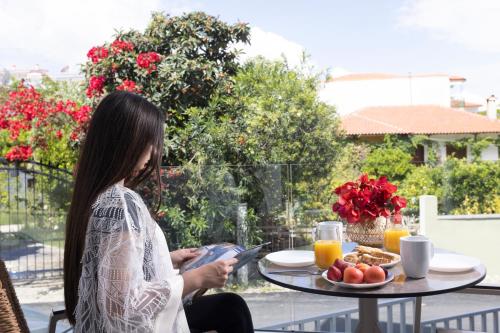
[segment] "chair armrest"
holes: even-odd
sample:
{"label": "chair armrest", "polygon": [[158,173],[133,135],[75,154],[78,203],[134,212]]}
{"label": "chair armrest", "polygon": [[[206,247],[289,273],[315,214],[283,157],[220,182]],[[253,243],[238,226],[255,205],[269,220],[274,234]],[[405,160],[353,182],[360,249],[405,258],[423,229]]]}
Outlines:
{"label": "chair armrest", "polygon": [[56,331],[57,322],[61,320],[63,320],[67,318],[65,311],[65,309],[55,310],[53,309],[51,314],[49,318],[49,324],[48,333],[55,333]]}

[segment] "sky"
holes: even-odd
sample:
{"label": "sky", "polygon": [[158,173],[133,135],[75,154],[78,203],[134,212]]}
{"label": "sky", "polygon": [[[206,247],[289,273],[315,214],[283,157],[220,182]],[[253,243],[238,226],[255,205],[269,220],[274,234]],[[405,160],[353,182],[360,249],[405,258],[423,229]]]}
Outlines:
{"label": "sky", "polygon": [[31,68],[36,64],[55,73],[68,64],[76,71],[76,64],[84,62],[88,48],[111,40],[115,30],[132,28],[141,30],[146,27],[152,11],[163,11],[172,15],[195,10],[204,11],[230,23],[241,21],[250,24],[252,31],[252,45],[244,47],[245,57],[260,55],[273,59],[286,56],[291,65],[298,65],[303,50],[310,56],[309,60],[318,72],[328,70],[334,77],[345,73],[378,72],[401,74],[444,73],[467,77],[465,93],[467,99],[480,102],[492,94],[500,95],[500,5],[499,0],[370,0],[347,1],[333,0],[134,0],[0,0],[0,68]]}

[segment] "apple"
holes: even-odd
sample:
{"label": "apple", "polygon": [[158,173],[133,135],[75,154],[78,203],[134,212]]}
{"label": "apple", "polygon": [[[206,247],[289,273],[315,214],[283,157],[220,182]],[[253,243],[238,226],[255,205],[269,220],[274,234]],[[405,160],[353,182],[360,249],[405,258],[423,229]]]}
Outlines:
{"label": "apple", "polygon": [[359,263],[354,266],[363,272],[364,275],[366,271],[369,267],[371,266],[365,263]]}
{"label": "apple", "polygon": [[343,275],[340,269],[332,265],[328,268],[327,277],[329,280],[336,281],[342,281],[342,275]]}
{"label": "apple", "polygon": [[384,271],[381,267],[377,266],[370,266],[366,271],[364,277],[364,281],[367,283],[377,283],[385,281],[386,276]]}
{"label": "apple", "polygon": [[343,274],[344,272],[344,271],[347,267],[351,267],[350,266],[348,263],[341,259],[336,259],[333,265],[334,266],[338,268]]}
{"label": "apple", "polygon": [[364,275],[362,271],[354,267],[347,267],[344,271],[344,282],[347,283],[359,284],[363,282]]}

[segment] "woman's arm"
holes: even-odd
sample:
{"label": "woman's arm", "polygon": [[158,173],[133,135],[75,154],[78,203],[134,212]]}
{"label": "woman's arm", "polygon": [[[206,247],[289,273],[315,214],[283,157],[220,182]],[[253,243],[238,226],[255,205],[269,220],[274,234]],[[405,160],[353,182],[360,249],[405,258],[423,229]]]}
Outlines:
{"label": "woman's arm", "polygon": [[139,231],[131,230],[125,221],[120,221],[122,225],[118,224],[108,233],[102,233],[99,248],[100,263],[98,273],[98,304],[104,320],[106,331],[150,330],[154,327],[154,319],[160,311],[170,308],[176,313],[181,303],[184,286],[184,281],[181,276],[175,275],[167,279],[156,281],[145,281],[143,271],[143,247],[144,241]]}

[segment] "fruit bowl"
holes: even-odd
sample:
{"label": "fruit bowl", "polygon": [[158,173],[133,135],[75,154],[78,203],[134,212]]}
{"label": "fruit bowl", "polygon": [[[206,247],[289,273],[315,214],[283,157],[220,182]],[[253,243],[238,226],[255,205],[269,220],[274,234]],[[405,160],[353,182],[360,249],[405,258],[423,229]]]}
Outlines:
{"label": "fruit bowl", "polygon": [[381,282],[373,283],[346,283],[342,281],[335,281],[328,279],[327,275],[327,271],[322,272],[322,278],[331,283],[337,286],[345,288],[362,289],[366,289],[380,287],[385,285],[390,282],[394,279],[394,274],[390,272],[388,274],[385,280]]}

